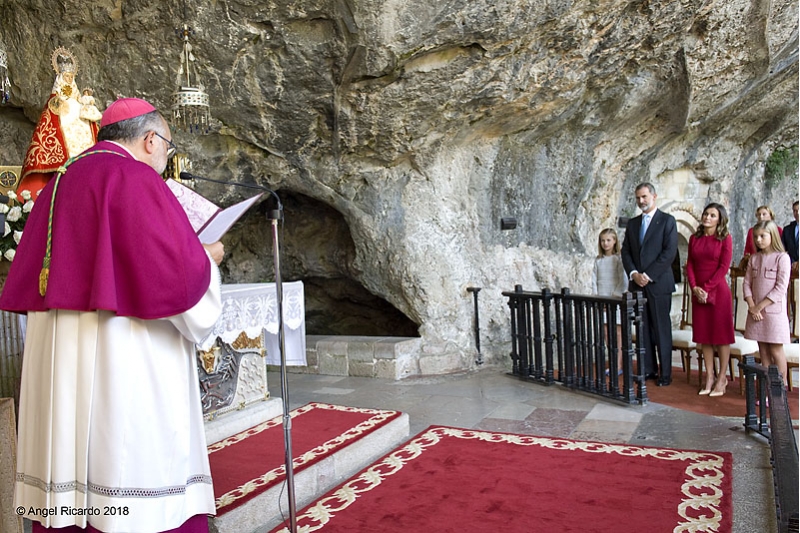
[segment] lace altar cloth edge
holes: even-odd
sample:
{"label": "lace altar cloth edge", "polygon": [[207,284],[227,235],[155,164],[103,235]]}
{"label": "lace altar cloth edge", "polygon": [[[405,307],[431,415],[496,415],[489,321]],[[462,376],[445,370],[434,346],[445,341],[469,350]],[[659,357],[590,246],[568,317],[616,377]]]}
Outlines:
{"label": "lace altar cloth edge", "polygon": [[[279,329],[277,307],[277,296],[274,283],[263,283],[259,284],[223,284],[221,292],[222,304],[222,313],[209,335],[197,346],[204,351],[212,347],[217,337],[227,344],[233,343],[242,331],[251,339],[258,338],[264,329],[271,334],[276,335]],[[289,329],[296,330],[304,325],[305,310],[304,301],[304,289],[302,281],[283,282],[283,292],[284,326]]]}

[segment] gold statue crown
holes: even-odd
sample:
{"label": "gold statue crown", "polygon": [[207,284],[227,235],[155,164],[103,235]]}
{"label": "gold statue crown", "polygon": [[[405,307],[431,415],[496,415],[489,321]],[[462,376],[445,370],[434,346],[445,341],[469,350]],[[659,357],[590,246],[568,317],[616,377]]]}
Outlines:
{"label": "gold statue crown", "polygon": [[78,67],[78,63],[76,58],[70,51],[63,47],[57,47],[54,51],[51,57],[51,61],[54,71],[58,74],[68,72],[77,73]]}

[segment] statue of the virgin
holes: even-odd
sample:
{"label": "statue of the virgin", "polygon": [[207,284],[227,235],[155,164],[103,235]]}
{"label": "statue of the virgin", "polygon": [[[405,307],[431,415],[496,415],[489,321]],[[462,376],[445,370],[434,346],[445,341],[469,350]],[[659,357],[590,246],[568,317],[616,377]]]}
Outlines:
{"label": "statue of the virgin", "polygon": [[85,89],[82,94],[78,89],[75,78],[78,70],[78,63],[72,53],[63,47],[58,47],[53,53],[51,59],[56,76],[52,91],[39,119],[25,157],[18,191],[29,190],[34,200],[56,170],[70,158],[77,155],[96,143],[99,121],[101,114],[95,105],[91,89]]}

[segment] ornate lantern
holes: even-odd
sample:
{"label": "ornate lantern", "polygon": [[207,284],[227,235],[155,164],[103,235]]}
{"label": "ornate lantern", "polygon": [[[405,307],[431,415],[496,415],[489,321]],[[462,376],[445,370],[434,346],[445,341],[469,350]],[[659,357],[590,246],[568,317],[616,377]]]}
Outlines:
{"label": "ornate lantern", "polygon": [[174,123],[179,128],[190,133],[208,133],[210,120],[210,113],[209,98],[198,81],[196,73],[192,69],[192,64],[196,59],[192,52],[192,47],[189,41],[189,37],[193,32],[185,23],[182,30],[178,30],[183,38],[183,47],[181,55],[181,62],[178,75],[178,90],[172,94],[172,107]]}

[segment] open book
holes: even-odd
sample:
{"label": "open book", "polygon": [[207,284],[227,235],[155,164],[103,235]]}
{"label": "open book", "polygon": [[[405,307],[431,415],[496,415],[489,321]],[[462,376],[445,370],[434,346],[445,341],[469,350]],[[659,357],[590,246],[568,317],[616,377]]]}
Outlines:
{"label": "open book", "polygon": [[222,209],[198,193],[173,179],[169,179],[165,182],[172,191],[184,209],[194,230],[203,244],[210,244],[220,240],[221,238],[233,225],[264,193],[261,193],[227,208]]}

